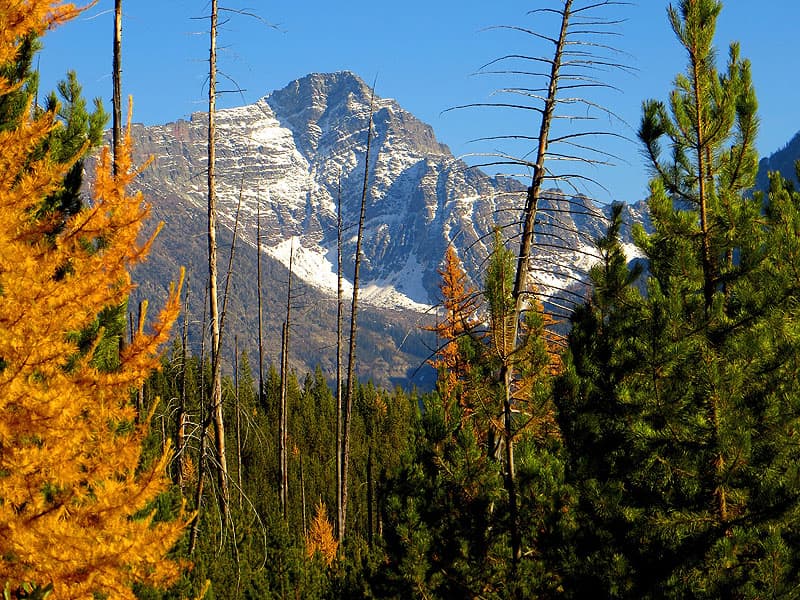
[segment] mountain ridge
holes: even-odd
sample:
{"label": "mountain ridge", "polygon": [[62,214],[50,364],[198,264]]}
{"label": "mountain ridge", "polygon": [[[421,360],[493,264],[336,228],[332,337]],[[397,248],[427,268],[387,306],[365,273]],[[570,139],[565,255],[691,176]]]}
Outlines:
{"label": "mountain ridge", "polygon": [[795,167],[795,163],[800,157],[800,131],[798,131],[784,146],[775,152],[763,158],[759,162],[759,166],[755,189],[766,192],[769,187],[769,182],[768,173],[777,171],[796,186],[800,185]]}
{"label": "mountain ridge", "polygon": [[[371,90],[356,74],[345,71],[331,74],[312,74],[294,81],[249,105],[217,111],[217,184],[221,246],[230,243],[238,206],[239,217],[230,337],[236,335],[244,347],[254,349],[255,233],[257,212],[262,215],[262,258],[268,262],[270,296],[267,307],[272,347],[280,329],[281,315],[273,308],[284,305],[289,251],[294,246],[298,278],[307,304],[323,314],[305,314],[310,333],[298,327],[294,367],[306,370],[321,362],[326,370],[333,364],[330,334],[335,321],[336,203],[340,188],[345,234],[343,249],[345,277],[351,281],[355,244],[355,227],[360,203]],[[436,341],[415,327],[434,318],[431,306],[438,302],[439,268],[446,247],[453,244],[478,288],[495,226],[514,238],[516,215],[526,186],[513,178],[491,176],[460,161],[436,137],[433,128],[402,108],[395,100],[376,97],[362,275],[363,318],[358,340],[364,342],[365,368],[360,372],[382,384],[402,382],[403,374],[418,371]],[[206,113],[194,113],[190,119],[156,126],[133,125],[134,157],[140,164],[150,155],[155,158],[136,183],[152,203],[155,215],[168,224],[153,250],[159,256],[140,267],[135,275],[143,282],[142,290],[162,296],[167,272],[186,263],[195,282],[205,277],[204,260],[206,128]],[[553,191],[542,203],[537,231],[538,254],[531,273],[545,296],[565,287],[579,294],[586,288],[580,283],[592,261],[592,240],[604,232],[608,207],[595,205],[589,198]],[[627,223],[647,220],[641,203],[626,207]],[[195,318],[202,314],[202,294],[194,291],[190,309]],[[388,375],[380,375],[378,362]]]}

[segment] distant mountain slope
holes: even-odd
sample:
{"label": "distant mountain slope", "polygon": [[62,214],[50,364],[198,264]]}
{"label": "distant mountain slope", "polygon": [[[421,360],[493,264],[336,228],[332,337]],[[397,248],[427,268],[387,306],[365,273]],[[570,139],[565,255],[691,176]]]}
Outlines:
{"label": "distant mountain slope", "polygon": [[756,182],[756,188],[763,191],[767,190],[769,185],[768,173],[778,171],[786,178],[794,182],[795,186],[799,184],[796,173],[795,163],[800,157],[800,132],[798,132],[784,147],[767,157],[761,159],[759,163],[759,169]]}
{"label": "distant mountain slope", "polygon": [[[217,111],[217,159],[220,247],[229,246],[237,207],[240,203],[239,237],[232,286],[229,344],[234,334],[253,356],[257,328],[255,270],[257,206],[262,214],[262,253],[265,263],[265,318],[268,325],[268,355],[274,361],[279,343],[290,249],[295,248],[294,271],[303,291],[296,299],[293,363],[300,370],[319,364],[332,373],[335,325],[336,203],[340,193],[345,229],[344,260],[346,278],[351,278],[364,167],[370,91],[361,79],[349,72],[308,75],[250,105]],[[359,336],[362,375],[371,376],[383,385],[402,382],[422,364],[435,343],[430,334],[419,332],[418,325],[433,318],[430,306],[438,302],[438,268],[448,244],[453,244],[479,287],[494,227],[513,239],[525,185],[516,180],[488,175],[454,158],[447,147],[437,141],[433,130],[391,99],[376,98],[362,276],[364,309]],[[181,264],[188,266],[192,288],[191,314],[197,320],[202,314],[206,245],[206,114],[196,112],[190,120],[149,127],[134,126],[135,156],[141,162],[151,155],[155,160],[136,181],[154,207],[155,216],[166,223],[151,259],[136,271],[144,296],[161,295]],[[537,258],[531,269],[540,289],[550,295],[562,287],[581,288],[580,282],[593,260],[592,240],[604,231],[607,207],[597,206],[588,198],[554,192],[543,204],[537,232]],[[643,204],[627,207],[627,222],[645,220]]]}

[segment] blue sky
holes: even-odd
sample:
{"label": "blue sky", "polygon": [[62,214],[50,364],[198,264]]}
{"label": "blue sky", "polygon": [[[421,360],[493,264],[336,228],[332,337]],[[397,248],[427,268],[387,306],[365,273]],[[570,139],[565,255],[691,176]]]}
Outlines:
{"label": "blue sky", "polygon": [[[220,5],[257,14],[264,21],[230,12],[221,15],[227,22],[220,29],[220,89],[233,89],[229,76],[244,92],[224,94],[220,107],[246,104],[310,72],[352,70],[370,83],[377,78],[377,95],[394,98],[404,107],[434,127],[438,137],[458,155],[507,150],[499,143],[468,143],[477,137],[516,133],[534,135],[538,127],[529,114],[504,110],[476,109],[443,112],[456,105],[491,100],[492,91],[505,83],[495,76],[473,75],[482,65],[507,53],[538,54],[530,38],[508,30],[486,29],[496,25],[518,25],[553,34],[552,23],[527,12],[546,3],[541,0],[445,1],[366,2],[359,0],[274,2],[232,0]],[[208,3],[188,0],[123,0],[123,93],[134,95],[134,120],[150,124],[173,121],[204,109],[206,94]],[[631,138],[631,142],[604,142],[604,147],[619,157],[616,167],[594,167],[588,175],[603,185],[584,190],[604,203],[615,199],[633,201],[646,197],[648,175],[633,134],[639,122],[641,102],[647,98],[666,99],[675,74],[682,70],[685,61],[666,20],[666,0],[642,0],[604,13],[627,21],[614,30],[621,35],[612,39],[634,74],[608,73],[609,80],[622,91],[590,96],[620,115],[628,125],[611,120],[603,124],[610,131]],[[743,56],[751,59],[762,124],[757,147],[764,156],[782,147],[800,128],[800,85],[797,80],[797,25],[800,21],[800,3],[795,0],[767,0],[761,3],[727,0],[719,20],[716,43],[721,61],[726,58],[729,41],[739,40]],[[43,88],[49,90],[68,69],[75,69],[88,97],[99,96],[110,107],[113,0],[101,0],[78,19],[46,35],[40,60]]]}

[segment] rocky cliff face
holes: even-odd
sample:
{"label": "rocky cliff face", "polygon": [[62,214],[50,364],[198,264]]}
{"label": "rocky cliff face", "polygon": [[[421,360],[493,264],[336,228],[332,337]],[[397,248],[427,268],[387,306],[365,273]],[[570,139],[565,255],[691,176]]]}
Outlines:
{"label": "rocky cliff face", "polygon": [[[312,74],[268,95],[252,105],[217,111],[219,219],[225,244],[230,242],[238,207],[238,238],[232,285],[232,329],[252,350],[257,323],[255,295],[256,217],[260,212],[265,273],[263,281],[270,294],[265,304],[272,347],[277,349],[290,251],[294,252],[293,270],[304,291],[294,300],[300,310],[296,329],[295,366],[332,365],[331,332],[335,332],[336,248],[337,199],[341,198],[345,234],[344,261],[346,278],[351,278],[363,177],[371,90],[353,73]],[[436,342],[417,331],[420,314],[438,301],[438,267],[448,244],[453,244],[478,285],[495,226],[512,238],[525,187],[514,179],[491,177],[456,160],[430,128],[390,99],[376,98],[362,274],[364,312],[364,373],[374,376],[380,383],[399,382],[420,365]],[[192,316],[198,320],[202,312],[202,282],[205,276],[206,140],[207,115],[198,112],[189,120],[151,127],[134,126],[136,159],[155,158],[137,182],[166,226],[152,258],[137,274],[144,291],[158,296],[179,263],[188,265],[193,284]],[[589,199],[555,193],[542,205],[537,229],[538,253],[532,269],[541,290],[549,295],[564,287],[576,288],[594,257],[591,241],[604,230],[606,207],[595,206]],[[642,206],[627,208],[627,220],[643,220]]]}

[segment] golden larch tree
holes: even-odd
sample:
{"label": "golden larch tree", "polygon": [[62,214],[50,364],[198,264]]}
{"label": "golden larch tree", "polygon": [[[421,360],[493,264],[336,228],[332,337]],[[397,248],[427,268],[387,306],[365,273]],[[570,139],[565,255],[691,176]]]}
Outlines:
{"label": "golden larch tree", "polygon": [[449,418],[449,408],[453,402],[457,402],[463,408],[470,412],[469,406],[465,403],[463,385],[469,373],[469,362],[460,345],[467,335],[471,335],[477,320],[476,314],[479,304],[480,297],[470,285],[460,260],[453,246],[449,245],[446,251],[443,264],[438,272],[441,277],[440,289],[442,297],[442,317],[435,325],[425,328],[436,333],[439,344],[435,357],[427,362],[439,372],[437,388],[445,404],[445,417]]}
{"label": "golden larch tree", "polygon": [[327,517],[327,509],[325,503],[320,500],[316,507],[316,512],[309,531],[306,537],[306,552],[309,558],[314,558],[318,552],[326,565],[330,567],[335,559],[338,551],[338,542],[333,531],[333,527]]}
{"label": "golden larch tree", "polygon": [[[139,195],[127,195],[126,188],[135,175],[131,164],[129,131],[120,149],[115,177],[110,153],[104,149],[98,160],[92,202],[68,220],[59,235],[43,235],[51,228],[36,214],[42,200],[59,188],[70,165],[33,157],[33,152],[58,123],[53,112],[33,118],[29,109],[17,128],[0,133],[0,407],[0,585],[16,591],[26,584],[51,585],[56,598],[92,598],[94,594],[134,599],[131,586],[135,581],[162,587],[178,577],[180,565],[164,558],[181,534],[185,521],[153,522],[153,501],[168,485],[165,456],[144,468],[140,460],[146,424],[136,425],[130,394],[158,364],[158,347],[166,340],[179,309],[178,290],[173,290],[165,308],[147,333],[138,330],[131,343],[120,351],[120,366],[113,371],[102,371],[92,363],[93,350],[80,352],[76,341],[105,307],[122,304],[133,287],[127,269],[146,255],[150,243],[138,243],[139,231],[148,211]],[[75,7],[60,2],[31,0],[5,3],[0,11],[0,65],[13,60],[18,42],[24,35],[37,34],[77,14]],[[14,88],[0,80],[0,95]]]}

